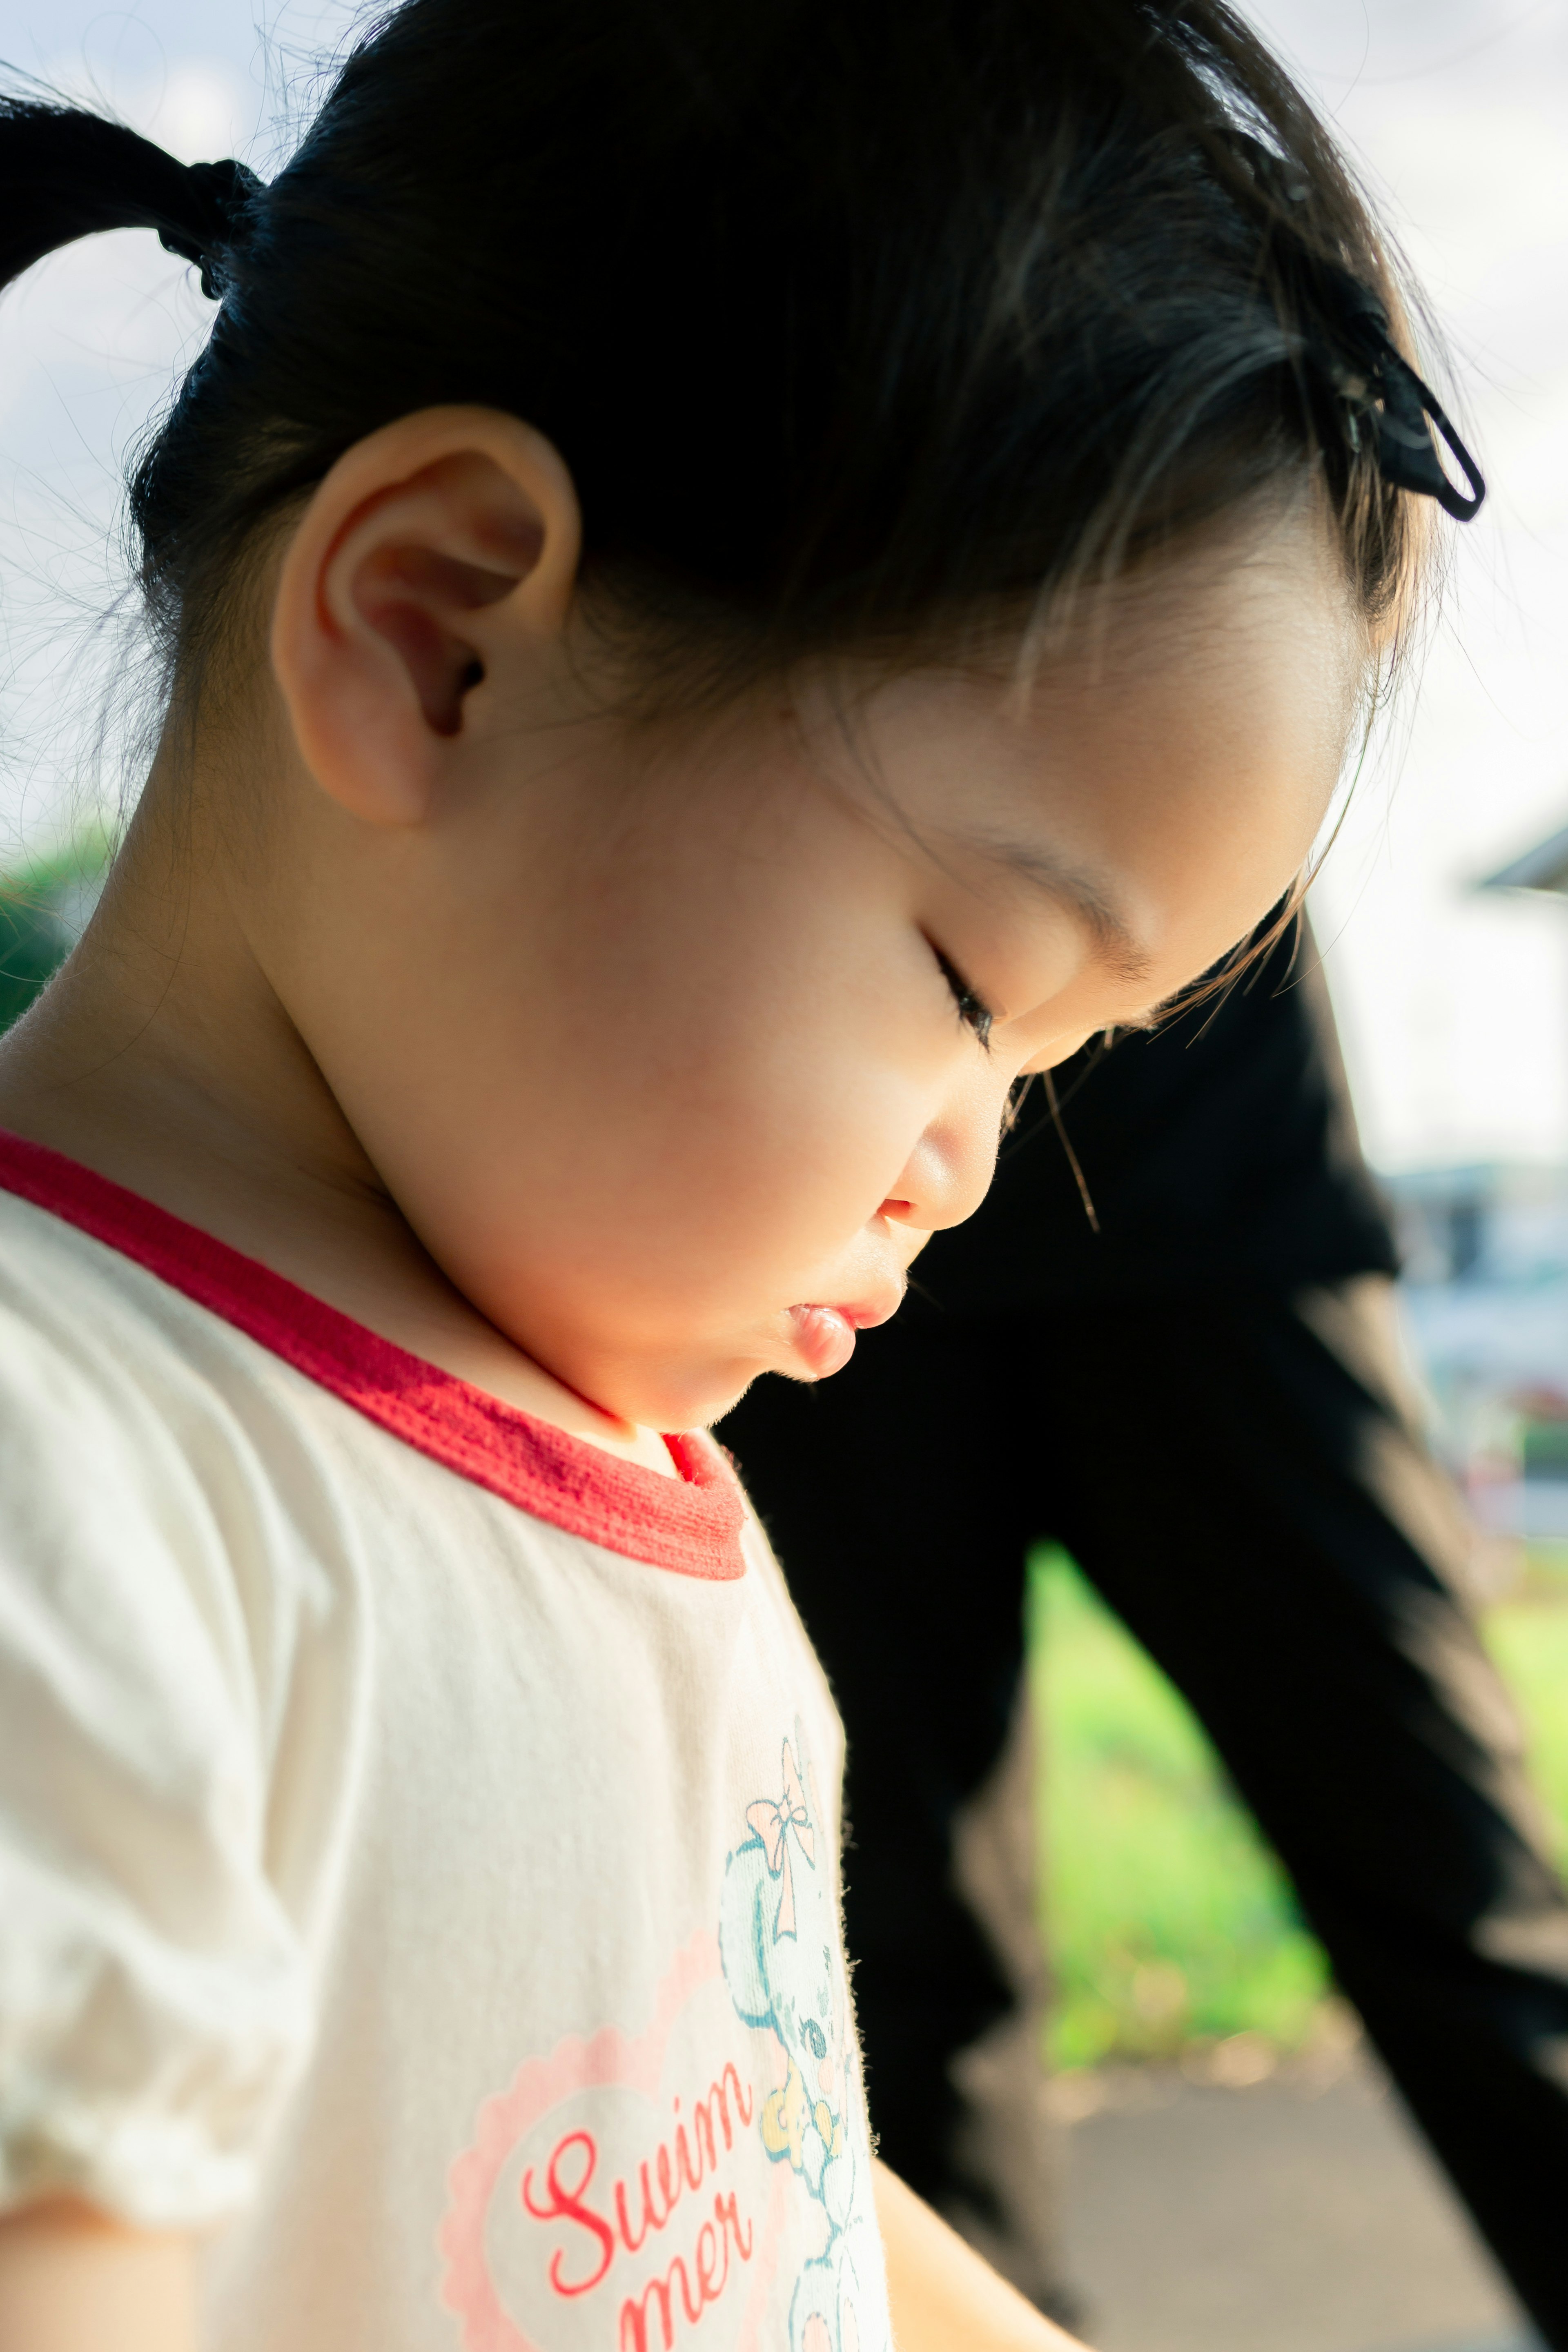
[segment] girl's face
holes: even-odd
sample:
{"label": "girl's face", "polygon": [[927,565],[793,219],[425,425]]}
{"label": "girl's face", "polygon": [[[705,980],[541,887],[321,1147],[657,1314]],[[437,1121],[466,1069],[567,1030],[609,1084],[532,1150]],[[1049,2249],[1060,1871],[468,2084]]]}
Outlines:
{"label": "girl's face", "polygon": [[486,1316],[558,1379],[613,1414],[668,1429],[711,1422],[763,1371],[818,1378],[847,1361],[856,1331],[889,1317],[926,1236],[971,1214],[986,1192],[1010,1089],[1110,1024],[1136,1024],[1244,936],[1291,883],[1322,821],[1338,775],[1365,650],[1321,531],[1302,518],[1184,560],[1126,597],[1092,646],[1052,660],[1026,696],[1005,679],[922,672],[867,688],[847,714],[825,693],[697,728],[639,730],[578,709],[542,728],[509,694],[500,666],[467,706],[460,777],[417,825],[335,827],[318,902],[300,903],[269,954],[276,986],[375,1170],[437,1261]]}

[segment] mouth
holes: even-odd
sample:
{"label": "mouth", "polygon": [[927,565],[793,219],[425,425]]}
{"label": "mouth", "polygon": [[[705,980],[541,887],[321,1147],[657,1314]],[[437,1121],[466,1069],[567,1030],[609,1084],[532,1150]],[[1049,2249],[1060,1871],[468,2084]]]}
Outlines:
{"label": "mouth", "polygon": [[901,1283],[896,1294],[845,1306],[802,1304],[790,1307],[785,1318],[791,1349],[810,1379],[823,1380],[844,1369],[854,1353],[858,1330],[885,1323],[896,1311],[904,1293]]}

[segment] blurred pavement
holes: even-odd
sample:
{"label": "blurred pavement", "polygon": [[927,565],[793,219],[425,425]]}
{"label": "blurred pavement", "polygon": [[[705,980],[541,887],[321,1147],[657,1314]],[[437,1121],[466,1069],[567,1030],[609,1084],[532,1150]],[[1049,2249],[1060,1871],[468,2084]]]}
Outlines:
{"label": "blurred pavement", "polygon": [[1070,2279],[1085,2299],[1084,2333],[1097,2352],[1539,2352],[1489,2258],[1372,2062],[1359,2052],[1329,2069],[1298,2064],[1241,2088],[1189,2080],[1175,2066],[1115,2069],[1093,2077],[1063,2078],[1055,2103],[1068,2113],[1066,2216]]}

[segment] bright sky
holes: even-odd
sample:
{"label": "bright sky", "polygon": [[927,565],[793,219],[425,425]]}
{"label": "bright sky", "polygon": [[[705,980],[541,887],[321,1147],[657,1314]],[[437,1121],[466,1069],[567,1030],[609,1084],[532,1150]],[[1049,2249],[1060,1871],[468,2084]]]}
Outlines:
{"label": "bright sky", "polygon": [[[1419,687],[1359,790],[1318,892],[1317,911],[1369,1150],[1387,1169],[1483,1159],[1568,1160],[1568,904],[1476,897],[1470,883],[1567,819],[1568,814],[1568,0],[1251,0],[1251,13],[1336,121],[1426,285],[1450,341],[1462,418],[1493,488],[1484,517],[1455,539],[1454,576]],[[57,829],[89,764],[69,717],[111,656],[88,627],[119,584],[104,549],[117,509],[121,461],[211,315],[188,273],[143,233],[93,238],[45,263],[5,303],[0,370],[0,857]],[[73,92],[101,99],[187,161],[239,153],[265,171],[286,142],[279,125],[287,92],[298,119],[308,97],[308,63],[340,39],[354,11],[332,0],[137,1],[110,16],[98,0],[0,0],[0,59]]]}
{"label": "bright sky", "polygon": [[1454,540],[1453,583],[1414,706],[1376,776],[1368,779],[1323,875],[1317,913],[1369,1150],[1386,1168],[1489,1159],[1568,1160],[1568,904],[1531,898],[1478,898],[1468,885],[1568,821],[1568,25],[1562,0],[1252,0],[1250,13],[1309,83],[1347,142],[1421,278],[1450,343],[1466,425],[1492,488],[1483,516]]}

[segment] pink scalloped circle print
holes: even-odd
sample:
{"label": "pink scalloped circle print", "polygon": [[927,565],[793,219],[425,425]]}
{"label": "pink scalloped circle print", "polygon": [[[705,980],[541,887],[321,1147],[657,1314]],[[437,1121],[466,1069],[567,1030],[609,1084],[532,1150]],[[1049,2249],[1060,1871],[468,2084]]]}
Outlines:
{"label": "pink scalloped circle print", "polygon": [[439,2245],[446,2263],[444,2301],[459,2320],[465,2352],[762,2352],[762,2330],[786,2220],[787,2186],[762,2144],[756,2112],[771,2084],[777,2045],[738,2020],[724,1983],[717,1938],[703,1931],[680,1951],[658,1989],[649,2026],[636,2039],[611,2026],[522,2063],[509,2088],[482,2104],[471,2146],[452,2165]]}

